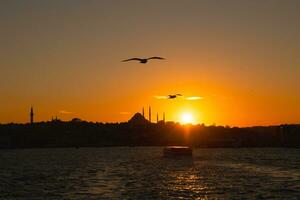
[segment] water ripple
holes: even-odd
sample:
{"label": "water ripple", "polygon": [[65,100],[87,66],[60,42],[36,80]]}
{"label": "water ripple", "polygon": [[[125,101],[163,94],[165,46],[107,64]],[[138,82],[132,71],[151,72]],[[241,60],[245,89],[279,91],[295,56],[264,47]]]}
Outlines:
{"label": "water ripple", "polygon": [[125,199],[300,199],[300,153],[298,149],[195,149],[193,159],[171,159],[162,157],[162,147],[137,147],[135,148],[96,148],[62,149],[0,150],[0,198],[9,200],[16,199]]}

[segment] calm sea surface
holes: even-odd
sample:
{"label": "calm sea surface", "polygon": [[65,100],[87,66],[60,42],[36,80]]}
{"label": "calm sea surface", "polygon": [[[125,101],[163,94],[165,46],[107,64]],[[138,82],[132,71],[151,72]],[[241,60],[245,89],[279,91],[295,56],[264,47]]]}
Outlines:
{"label": "calm sea surface", "polygon": [[300,199],[300,149],[195,149],[193,159],[171,159],[162,157],[162,147],[150,147],[118,148],[44,149],[6,150],[0,150],[0,199],[11,200],[24,199],[28,200],[33,199]]}

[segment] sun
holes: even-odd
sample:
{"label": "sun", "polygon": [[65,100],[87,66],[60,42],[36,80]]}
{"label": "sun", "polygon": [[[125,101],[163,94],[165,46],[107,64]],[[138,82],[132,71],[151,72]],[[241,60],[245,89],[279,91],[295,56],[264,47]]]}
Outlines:
{"label": "sun", "polygon": [[180,122],[183,124],[193,124],[194,122],[194,118],[192,114],[190,113],[183,113],[181,116],[181,118]]}

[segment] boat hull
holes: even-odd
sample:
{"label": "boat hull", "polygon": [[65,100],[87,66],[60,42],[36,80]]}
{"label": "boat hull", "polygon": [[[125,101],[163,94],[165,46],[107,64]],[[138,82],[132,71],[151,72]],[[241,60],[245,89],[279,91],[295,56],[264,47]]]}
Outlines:
{"label": "boat hull", "polygon": [[168,146],[170,147],[166,147],[163,149],[163,153],[164,157],[191,157],[193,154],[192,148],[184,146]]}

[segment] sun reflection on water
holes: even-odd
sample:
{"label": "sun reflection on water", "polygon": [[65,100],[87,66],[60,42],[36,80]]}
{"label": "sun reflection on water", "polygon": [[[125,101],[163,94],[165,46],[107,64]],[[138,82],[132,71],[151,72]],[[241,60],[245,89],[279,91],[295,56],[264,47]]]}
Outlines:
{"label": "sun reflection on water", "polygon": [[[173,168],[173,170],[170,170],[169,178],[167,184],[166,182],[167,188],[166,188],[171,194],[175,194],[181,197],[191,197],[191,196],[195,199],[208,199],[207,195],[207,191],[209,191],[209,190],[208,186],[204,183],[203,182],[203,178],[196,173],[198,172],[194,169],[193,165],[189,165],[188,163],[185,163],[185,165],[181,166],[178,168]],[[182,162],[184,165],[184,161]]]}

